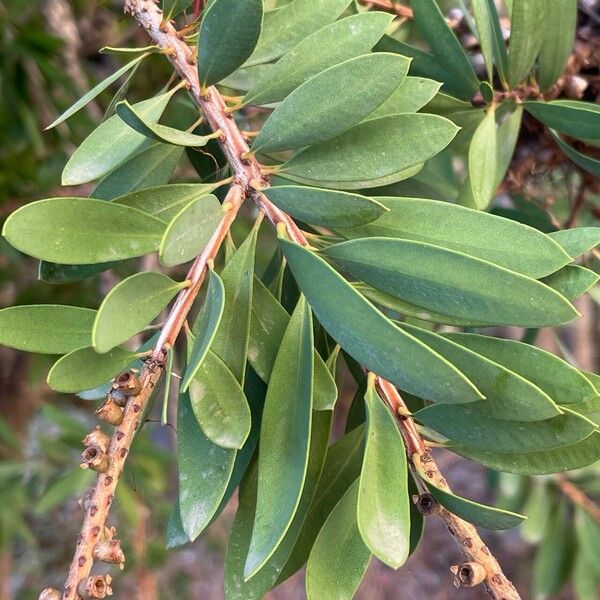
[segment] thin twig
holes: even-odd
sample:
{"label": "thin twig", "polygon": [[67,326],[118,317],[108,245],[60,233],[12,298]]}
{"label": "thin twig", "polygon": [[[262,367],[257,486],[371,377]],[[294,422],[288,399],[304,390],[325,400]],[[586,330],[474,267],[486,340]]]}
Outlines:
{"label": "thin twig", "polygon": [[364,6],[373,8],[394,14],[399,17],[405,19],[413,19],[413,12],[411,8],[389,0],[358,0]]}
{"label": "thin twig", "polygon": [[564,475],[560,474],[555,477],[558,486],[561,491],[571,502],[584,510],[600,525],[600,507],[577,486]]}

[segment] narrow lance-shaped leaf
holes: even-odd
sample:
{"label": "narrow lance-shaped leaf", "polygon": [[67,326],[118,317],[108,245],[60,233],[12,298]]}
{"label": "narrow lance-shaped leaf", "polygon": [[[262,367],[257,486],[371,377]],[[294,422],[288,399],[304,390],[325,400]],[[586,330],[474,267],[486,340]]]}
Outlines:
{"label": "narrow lance-shaped leaf", "polygon": [[494,42],[493,17],[490,13],[488,0],[472,0],[471,4],[476,22],[479,43],[487,72],[489,82],[493,84],[494,64]]}
{"label": "narrow lance-shaped leaf", "polygon": [[198,69],[201,83],[205,88],[217,83],[232,73],[248,59],[256,47],[262,29],[263,13],[263,0],[245,0],[241,3],[237,0],[213,0],[205,9],[200,28],[198,42]]}
{"label": "narrow lance-shaped leaf", "polygon": [[574,259],[594,248],[600,244],[600,227],[576,227],[578,228],[567,229],[550,233],[549,236],[564,249],[565,252]]}
{"label": "narrow lance-shaped leaf", "polygon": [[312,416],[313,344],[312,321],[310,309],[305,300],[301,297],[285,332],[272,372],[266,397],[262,423],[259,462],[259,480],[255,521],[244,572],[245,577],[249,578],[260,569],[278,547],[291,523],[299,503],[307,471]]}
{"label": "narrow lance-shaped leaf", "polygon": [[549,102],[529,101],[524,103],[525,109],[537,119],[550,128],[560,133],[579,139],[600,139],[600,106],[590,102],[567,100],[554,100]]}
{"label": "narrow lance-shaped leaf", "polygon": [[388,99],[369,115],[369,119],[377,118],[396,114],[417,112],[431,100],[436,94],[441,86],[439,82],[427,78],[406,76],[396,91],[391,94]]}
{"label": "narrow lance-shaped leaf", "polygon": [[600,160],[591,157],[578,151],[574,147],[562,140],[554,130],[550,129],[550,133],[563,152],[577,165],[586,171],[596,176],[600,177]]}
{"label": "narrow lance-shaped leaf", "polygon": [[468,176],[470,187],[470,194],[473,199],[473,207],[482,210],[486,209],[493,197],[496,187],[497,147],[495,115],[495,110],[490,108],[475,131],[469,149],[468,163],[469,167]]}
{"label": "narrow lance-shaped leaf", "polygon": [[496,158],[495,177],[493,186],[495,191],[498,186],[502,183],[511,163],[519,136],[522,121],[523,111],[521,106],[517,106],[513,112],[503,121],[497,129],[495,134],[496,144]]}
{"label": "narrow lance-shaped leaf", "polygon": [[252,146],[253,151],[271,152],[280,150],[300,148],[335,137],[357,124],[386,100],[398,86],[408,71],[409,60],[399,55],[388,53],[374,53],[354,58],[329,68],[308,80],[288,96],[267,119]]}
{"label": "narrow lance-shaped leaf", "polygon": [[600,275],[584,267],[577,265],[567,265],[555,273],[543,279],[542,282],[551,287],[570,300],[574,300],[586,292],[598,282]]}
{"label": "narrow lance-shaped leaf", "polygon": [[176,282],[161,273],[151,272],[142,272],[133,275],[117,284],[107,295],[100,306],[97,313],[92,334],[93,345],[97,352],[104,353],[130,338],[147,326],[165,307],[168,303],[186,284]]}
{"label": "narrow lance-shaped leaf", "polygon": [[71,306],[53,305],[24,305],[11,307],[0,310],[0,344],[23,351],[48,354],[63,354],[91,345],[91,334],[96,312],[90,309]]}
{"label": "narrow lance-shaped leaf", "polygon": [[367,414],[367,425],[365,450],[359,485],[357,512],[358,527],[365,543],[374,555],[391,567],[397,569],[405,562],[409,554],[410,536],[410,517],[407,476],[408,468],[403,440],[393,415],[378,395],[375,389],[374,375],[370,374],[365,399]]}

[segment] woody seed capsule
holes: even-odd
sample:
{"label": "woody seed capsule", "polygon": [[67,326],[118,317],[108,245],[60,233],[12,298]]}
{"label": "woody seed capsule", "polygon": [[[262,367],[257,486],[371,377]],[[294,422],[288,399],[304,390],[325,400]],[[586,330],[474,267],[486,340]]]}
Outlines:
{"label": "woody seed capsule", "polygon": [[108,563],[119,564],[121,569],[123,569],[123,565],[125,561],[125,557],[120,545],[120,541],[112,539],[99,542],[94,548],[93,555],[95,559]]}
{"label": "woody seed capsule", "polygon": [[116,402],[109,397],[100,408],[95,411],[98,418],[108,423],[116,426],[120,425],[123,419],[123,409],[118,406]]}
{"label": "woody seed capsule", "polygon": [[45,588],[40,594],[38,600],[61,600],[62,594],[57,589],[51,588]]}
{"label": "woody seed capsule", "polygon": [[109,437],[103,432],[101,430],[99,426],[96,426],[94,430],[85,436],[82,441],[84,446],[87,447],[95,445],[101,448],[105,453],[108,449],[109,441]]}
{"label": "woody seed capsule", "polygon": [[82,598],[87,599],[106,598],[104,597],[113,595],[110,585],[112,578],[109,574],[105,576],[91,576],[80,581],[77,587],[77,592]]}
{"label": "woody seed capsule", "polygon": [[83,468],[88,468],[101,473],[107,472],[109,465],[109,459],[107,453],[99,446],[95,444],[92,444],[85,449],[82,454],[82,462],[80,466]]}

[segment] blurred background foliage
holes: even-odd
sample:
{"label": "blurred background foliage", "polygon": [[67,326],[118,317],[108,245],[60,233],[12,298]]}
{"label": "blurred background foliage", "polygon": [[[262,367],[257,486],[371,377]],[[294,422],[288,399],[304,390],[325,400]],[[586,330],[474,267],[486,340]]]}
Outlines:
{"label": "blurred background foliage", "polygon": [[[147,46],[145,34],[123,15],[121,3],[110,0],[0,0],[0,221],[27,201],[50,196],[88,195],[92,188],[60,189],[60,170],[78,143],[113,110],[113,95],[136,101],[159,91],[171,78],[169,63],[160,56],[152,56],[63,124],[48,132],[42,130],[89,88],[118,69],[129,57],[100,49],[107,46]],[[53,357],[32,356],[0,347],[0,600],[36,598],[43,585],[61,586],[82,515],[76,503],[90,483],[90,473],[76,468],[83,436],[93,424],[88,399],[55,395],[43,383]],[[443,452],[438,462],[457,492],[528,514],[529,519],[521,529],[501,535],[487,532],[486,538],[525,598],[597,598],[595,583],[600,576],[600,510],[594,500],[600,499],[600,468],[596,466],[566,476],[529,478],[485,473],[485,469]],[[234,511],[232,505],[198,542],[173,552],[165,549],[166,522],[176,491],[176,473],[171,452],[176,432],[151,414],[136,440],[118,492],[113,518],[129,558],[120,596],[148,600],[162,598],[219,599],[225,535]],[[526,114],[513,158],[492,211],[550,232],[566,224],[597,225],[600,218],[600,181],[576,166],[563,155],[539,122]],[[374,563],[359,591],[358,598],[412,600],[455,597],[448,566],[458,561],[458,554],[440,522],[430,521],[420,548],[398,573]],[[38,284],[37,265],[0,241],[0,307],[16,304],[51,302],[94,307],[115,282],[139,265],[67,285],[53,286]],[[429,197],[451,202],[457,199],[471,137],[482,113],[461,102],[441,111],[464,128],[451,148],[429,162],[420,175],[376,193]],[[565,73],[553,91],[554,97],[600,101],[600,3],[595,0],[580,0],[575,47]],[[586,371],[599,371],[600,359],[598,348],[600,290],[597,286],[577,302],[584,317],[568,327],[531,333],[530,338]],[[440,0],[439,5],[467,51],[479,77],[485,80],[485,67],[462,0]],[[211,147],[208,154],[190,151],[171,177],[175,181],[195,181],[212,177],[221,170],[218,148]],[[185,127],[195,118],[192,105],[181,94],[165,119],[171,125]],[[182,26],[193,21],[191,0],[165,0],[164,9],[173,13]],[[300,574],[267,596],[272,599],[301,599],[304,593]],[[393,38],[426,48],[411,20],[400,18]],[[350,382],[342,390],[338,434],[353,396]],[[391,1],[355,1],[353,10],[372,8],[395,10]],[[258,108],[241,113],[245,130],[262,117]],[[272,245],[263,243],[259,262],[266,270]],[[460,598],[484,598],[480,590],[462,590]],[[599,256],[591,255],[585,265],[599,272]],[[502,335],[520,338],[524,332],[507,329]],[[290,0],[265,0],[270,9]],[[592,145],[585,150],[600,159],[600,150]],[[508,37],[510,22],[503,17],[504,32]]]}

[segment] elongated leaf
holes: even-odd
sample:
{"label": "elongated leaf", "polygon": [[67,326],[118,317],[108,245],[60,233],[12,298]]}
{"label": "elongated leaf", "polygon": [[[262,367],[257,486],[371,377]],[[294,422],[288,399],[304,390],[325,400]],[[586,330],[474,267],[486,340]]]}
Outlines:
{"label": "elongated leaf", "polygon": [[85,347],[74,351],[60,358],[52,367],[47,378],[48,385],[55,391],[67,393],[74,393],[91,389],[106,382],[114,377],[140,355],[119,347],[115,348],[104,354],[99,354],[91,347]]}
{"label": "elongated leaf", "polygon": [[[535,229],[512,220],[444,202],[417,198],[376,197],[379,202],[391,210],[375,221],[364,226],[341,230],[342,235],[349,238],[368,237],[381,237],[400,238],[424,242],[464,253],[490,262],[530,277],[537,278],[551,274],[571,262],[569,255],[553,240]],[[445,223],[441,229],[438,223]]]}
{"label": "elongated leaf", "polygon": [[25,305],[11,307],[0,310],[0,344],[24,351],[48,354],[64,354],[90,345],[92,328],[96,314],[94,310],[70,306],[54,305]]}
{"label": "elongated leaf", "polygon": [[490,11],[490,5],[487,0],[472,0],[471,3],[477,28],[478,38],[488,77],[488,82],[493,83],[495,48],[493,17]]}
{"label": "elongated leaf", "polygon": [[440,64],[455,75],[460,82],[461,87],[464,91],[465,95],[472,94],[478,89],[479,84],[469,60],[457,38],[448,26],[441,11],[435,0],[413,0],[412,5],[417,28],[432,50]]}
{"label": "elongated leaf", "polygon": [[499,452],[536,452],[570,444],[582,440],[593,432],[596,427],[593,423],[572,413],[563,414],[552,418],[534,422],[512,421],[492,418],[471,410],[469,406],[433,405],[414,413],[416,419],[459,445],[485,449],[492,448]]}
{"label": "elongated leaf", "polygon": [[161,264],[168,267],[185,263],[193,259],[202,252],[212,237],[223,215],[221,205],[215,196],[207,195],[196,199],[179,211],[169,224],[163,235],[159,250],[159,256]]}
{"label": "elongated leaf", "polygon": [[488,206],[494,195],[496,188],[497,144],[497,133],[495,119],[495,111],[491,108],[486,114],[474,133],[469,149],[468,163],[469,169],[470,194],[473,199],[473,208],[484,211]]}
{"label": "elongated leaf", "polygon": [[221,320],[225,303],[225,291],[223,283],[217,273],[211,269],[205,302],[193,330],[198,333],[194,338],[194,342],[188,359],[186,369],[180,385],[181,391],[185,392],[195,376],[211,345]]}
{"label": "elongated leaf", "polygon": [[520,375],[502,365],[459,344],[446,337],[403,323],[402,328],[412,334],[455,365],[478,386],[487,399],[469,405],[475,413],[484,417],[506,420],[511,423],[515,421],[534,422],[555,417],[561,412],[552,399],[541,389]]}
{"label": "elongated leaf", "polygon": [[3,236],[16,248],[34,257],[58,263],[75,264],[89,264],[135,257],[155,251],[158,247],[165,223],[135,209],[102,201],[82,198],[53,198],[30,203],[13,212],[4,223]]}
{"label": "elongated leaf", "polygon": [[293,0],[277,10],[266,13],[262,31],[256,48],[245,66],[249,66],[269,62],[281,56],[294,47],[308,36],[337,19],[349,4],[351,0]]}
{"label": "elongated leaf", "polygon": [[[577,315],[575,309],[557,292],[534,280],[492,264],[455,251],[420,242],[382,238],[350,240],[327,248],[322,253],[333,260],[347,272],[385,292],[413,304],[461,318],[472,318],[480,323],[530,326],[554,325],[569,321]],[[485,281],[487,285],[481,287],[481,281]]]}
{"label": "elongated leaf", "polygon": [[290,526],[300,500],[307,470],[312,415],[313,345],[312,322],[310,310],[305,300],[301,297],[284,335],[272,372],[266,397],[262,423],[259,462],[259,480],[255,521],[243,576],[249,578],[258,571],[275,551]]}
{"label": "elongated leaf", "polygon": [[100,82],[64,112],[45,129],[47,130],[53,128],[77,112],[123,75],[141,62],[149,53],[144,53],[131,61],[122,67],[114,73]]}
{"label": "elongated leaf", "polygon": [[217,83],[232,73],[248,59],[256,47],[261,33],[263,17],[263,0],[245,0],[241,3],[237,0],[214,0],[206,7],[201,23],[198,41],[198,69],[201,83],[205,88]]}
{"label": "elongated leaf", "polygon": [[38,271],[38,280],[56,285],[60,285],[82,280],[93,276],[113,267],[116,263],[112,262],[94,264],[90,265],[66,265],[43,261],[40,261]]}
{"label": "elongated leaf", "polygon": [[[313,76],[328,68],[347,60],[365,54],[374,46],[390,23],[392,18],[389,14],[378,12],[369,12],[348,17],[324,27],[302,41],[286,54],[254,84],[244,98],[244,103],[265,104],[281,101],[291,92]],[[319,48],[319,52],[315,52],[315,48]]]}
{"label": "elongated leaf", "polygon": [[372,222],[388,210],[374,199],[350,193],[302,186],[278,186],[266,189],[264,193],[271,201],[285,212],[298,219],[307,223],[329,227],[352,227]]}
{"label": "elongated leaf", "polygon": [[563,248],[566,253],[574,259],[599,245],[600,245],[600,227],[578,227],[580,228],[569,229],[553,232],[549,234],[551,238]]}
{"label": "elongated leaf", "polygon": [[126,101],[121,101],[116,106],[116,113],[129,127],[148,138],[161,142],[178,146],[191,147],[201,147],[206,145],[210,140],[215,138],[215,134],[204,136],[195,135],[191,133],[155,123],[145,118],[132,106]]}
{"label": "elongated leaf", "polygon": [[597,393],[591,382],[576,369],[556,356],[550,353],[535,347],[518,341],[494,338],[475,334],[462,334],[451,333],[443,335],[454,341],[501,364],[524,377],[542,389],[558,403],[567,405],[571,403],[583,402],[594,397]]}
{"label": "elongated leaf", "polygon": [[446,147],[455,136],[457,129],[453,123],[442,117],[425,114],[405,114],[384,117],[367,121],[356,126],[336,138],[316,144],[300,152],[286,163],[280,174],[285,177],[301,177],[315,181],[332,181],[339,182],[347,188],[367,187],[371,182],[385,178],[385,183],[393,183],[404,178],[402,171],[415,166],[433,156]]}
{"label": "elongated leaf", "polygon": [[410,517],[407,481],[407,465],[405,448],[398,426],[392,414],[378,395],[371,375],[365,398],[367,413],[367,425],[365,450],[360,479],[357,508],[357,521],[362,538],[372,553],[386,564],[396,569],[404,563],[409,553],[410,525]]}
{"label": "elongated leaf", "polygon": [[573,300],[582,295],[598,282],[600,276],[589,269],[576,265],[568,265],[541,281],[554,289],[569,300]]}
{"label": "elongated leaf", "polygon": [[231,476],[236,454],[234,449],[223,448],[211,442],[200,429],[187,394],[181,394],[178,409],[177,434],[179,481],[179,507],[182,526],[190,541],[195,540],[209,523],[219,506]]}
{"label": "elongated leaf", "polygon": [[574,163],[586,171],[592,174],[600,177],[600,160],[595,159],[580,152],[573,147],[562,140],[554,130],[550,129],[550,133],[561,149]]}
{"label": "elongated leaf", "polygon": [[533,66],[542,45],[545,24],[546,4],[543,0],[513,0],[512,6],[510,47],[508,57],[508,83],[511,88],[515,87],[526,78]]}
{"label": "elongated leaf", "polygon": [[494,191],[502,183],[511,163],[519,136],[523,114],[523,110],[521,106],[517,106],[511,115],[507,117],[501,125],[497,128],[496,135],[496,161],[494,186]]}
{"label": "elongated leaf", "polygon": [[483,398],[475,386],[451,364],[419,341],[397,327],[358,293],[322,259],[311,252],[284,240],[279,241],[300,288],[305,295],[319,321],[329,333],[353,358],[408,392],[430,400],[452,402],[469,402]]}
{"label": "elongated leaf", "polygon": [[185,284],[176,282],[164,275],[154,272],[142,272],[133,275],[117,284],[108,294],[100,306],[97,313],[92,334],[92,344],[97,352],[102,353],[107,352],[138,333],[154,319]]}
{"label": "elongated leaf", "polygon": [[589,102],[566,100],[555,100],[548,102],[529,101],[524,103],[525,109],[549,128],[553,129],[560,133],[580,139],[600,139],[600,106]]}
{"label": "elongated leaf", "polygon": [[[386,53],[377,53],[356,57],[329,68],[308,80],[288,96],[269,117],[261,129],[252,146],[253,150],[265,152],[300,148],[335,137],[357,124],[386,100],[398,86],[408,71],[409,60],[396,54]],[[312,110],[306,110],[306,106],[312,106]]]}
{"label": "elongated leaf", "polygon": [[[76,185],[95,180],[111,171],[139,149],[142,144],[146,141],[146,137],[133,130],[124,123],[118,115],[114,115],[94,130],[82,143],[73,154],[63,170],[62,179],[62,185]],[[173,93],[172,91],[133,105],[138,113],[149,122],[157,122],[164,111]]]}
{"label": "elongated leaf", "polygon": [[564,70],[573,47],[577,18],[577,0],[557,0],[551,4],[553,9],[546,11],[543,30],[543,37],[539,57],[539,79],[541,90],[546,90],[552,87]]}
{"label": "elongated leaf", "polygon": [[351,600],[363,577],[371,558],[371,553],[363,541],[357,524],[356,513],[360,481],[356,480],[347,491],[329,515],[316,539],[308,561],[306,576],[306,590],[308,600]]}
{"label": "elongated leaf", "polygon": [[419,77],[410,76],[405,78],[395,92],[393,92],[385,102],[369,115],[369,119],[377,118],[396,114],[417,112],[431,100],[439,90],[441,84],[435,80]]}

